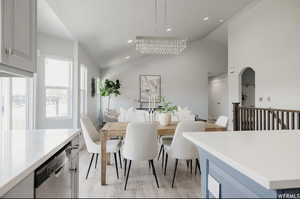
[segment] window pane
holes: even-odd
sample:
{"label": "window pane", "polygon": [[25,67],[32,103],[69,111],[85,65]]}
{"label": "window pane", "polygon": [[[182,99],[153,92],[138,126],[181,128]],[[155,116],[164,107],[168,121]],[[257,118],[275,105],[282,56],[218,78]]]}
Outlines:
{"label": "window pane", "polygon": [[47,88],[46,91],[46,117],[64,117],[69,116],[69,108],[68,106],[70,101],[68,91],[68,89],[55,89]]}
{"label": "window pane", "polygon": [[57,87],[69,87],[70,85],[71,79],[70,74],[71,76],[71,62],[62,60],[59,60],[47,58],[45,60],[45,84],[46,86]]}
{"label": "window pane", "polygon": [[97,78],[96,83],[97,81],[96,85],[96,89],[97,95],[100,95],[100,88],[101,82],[100,78]]}
{"label": "window pane", "polygon": [[81,88],[80,93],[80,112],[81,114],[85,114],[86,112],[86,99],[87,95],[86,97],[87,89],[87,68],[83,65],[81,65],[80,72],[80,90]]}
{"label": "window pane", "polygon": [[85,114],[86,112],[86,103],[85,90],[81,90],[80,93],[80,99],[81,97],[80,101],[81,99],[80,108],[80,112],[81,114]]}
{"label": "window pane", "polygon": [[82,65],[81,67],[80,74],[80,88],[82,89],[86,89],[86,80],[87,76],[86,78],[87,72],[87,71],[86,67]]}
{"label": "window pane", "polygon": [[9,83],[10,79],[8,78],[0,78],[0,131],[4,131],[9,130],[10,121],[9,118],[9,109],[10,105],[9,101]]}
{"label": "window pane", "polygon": [[72,97],[71,98],[72,92],[72,62],[63,60],[58,60],[50,58],[45,58],[45,78],[46,100],[46,117],[71,117]]}
{"label": "window pane", "polygon": [[26,83],[26,79],[24,78],[12,78],[12,129],[26,129]]}

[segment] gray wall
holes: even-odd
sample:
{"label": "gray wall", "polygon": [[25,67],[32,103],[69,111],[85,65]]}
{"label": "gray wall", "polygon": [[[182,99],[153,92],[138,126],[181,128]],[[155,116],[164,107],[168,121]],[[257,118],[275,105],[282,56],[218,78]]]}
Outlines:
{"label": "gray wall", "polygon": [[212,120],[216,120],[220,115],[228,116],[228,76],[226,72],[225,74],[224,74],[209,78],[208,91],[209,89],[208,111],[209,119]]}
{"label": "gray wall", "polygon": [[[247,67],[254,68],[256,85],[255,90],[255,106],[291,109],[300,109],[300,95],[298,91],[300,82],[299,76],[300,72],[300,61],[299,57],[300,51],[300,0],[264,0],[257,1],[241,12],[229,22],[228,27],[229,81],[229,112],[232,118],[232,102],[240,101],[240,73]],[[262,101],[258,100],[262,97]]]}
{"label": "gray wall", "polygon": [[79,47],[79,65],[84,64],[87,68],[87,114],[90,119],[97,125],[100,123],[100,96],[96,94],[93,98],[91,95],[91,82],[92,78],[96,78],[94,79],[100,78],[100,69],[98,65],[94,61],[86,52],[80,45]]}
{"label": "gray wall", "polygon": [[[36,122],[36,127],[41,129],[50,128],[73,128],[74,124],[73,125],[74,114],[79,115],[78,111],[75,107],[75,98],[77,98],[73,91],[73,118],[57,119],[50,119],[45,117],[44,104],[45,100],[44,91],[43,93],[44,85],[44,60],[45,56],[49,56],[56,57],[64,59],[68,59],[74,62],[74,41],[59,38],[43,33],[38,33],[38,48],[39,52],[38,61],[37,86],[37,90],[36,95],[37,95]],[[99,123],[100,104],[100,100],[99,96],[91,97],[91,78],[94,77],[95,78],[100,77],[100,71],[99,67],[90,57],[83,48],[79,46],[78,53],[78,59],[79,65],[82,64],[86,65],[88,72],[88,80],[87,87],[88,85],[87,102],[87,113],[89,117],[95,124]],[[76,74],[75,65],[74,68],[74,77],[73,88],[77,87],[79,84],[78,79],[74,78]]]}
{"label": "gray wall", "polygon": [[123,107],[127,108],[131,106],[135,107],[139,106],[138,100],[139,96],[139,75],[144,74],[149,74],[161,75],[162,83],[161,82],[162,92],[162,96],[166,96],[169,100],[175,104],[183,107],[188,106],[195,114],[199,114],[201,118],[208,118],[208,72],[218,73],[222,73],[226,71],[227,55],[227,51],[226,46],[218,42],[207,39],[204,40],[193,42],[192,47],[179,56],[145,56],[138,60],[134,60],[116,67],[107,69],[102,71],[102,79],[108,78],[121,80],[122,85],[121,90],[122,96],[112,99],[112,107],[116,109]]}

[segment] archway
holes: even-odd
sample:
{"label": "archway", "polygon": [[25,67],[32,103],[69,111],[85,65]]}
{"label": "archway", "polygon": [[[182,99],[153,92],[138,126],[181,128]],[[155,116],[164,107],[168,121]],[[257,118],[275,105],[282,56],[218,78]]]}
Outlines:
{"label": "archway", "polygon": [[241,86],[240,84],[241,91],[240,93],[241,105],[247,107],[255,107],[255,72],[252,68],[248,67],[241,72],[240,78],[241,76],[241,82],[240,80]]}

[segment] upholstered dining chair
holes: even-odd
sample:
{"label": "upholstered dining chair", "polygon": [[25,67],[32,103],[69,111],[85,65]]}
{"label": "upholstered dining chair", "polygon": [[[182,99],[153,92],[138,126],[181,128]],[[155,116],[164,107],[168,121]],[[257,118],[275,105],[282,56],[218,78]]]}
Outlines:
{"label": "upholstered dining chair", "polygon": [[134,123],[129,123],[127,127],[122,153],[125,160],[125,174],[126,172],[127,162],[129,159],[129,164],[125,183],[124,190],[126,190],[131,167],[132,161],[148,161],[152,169],[153,174],[155,178],[158,189],[159,185],[154,165],[153,160],[156,156],[158,151],[157,148],[157,127],[155,123],[142,122],[136,122]]}
{"label": "upholstered dining chair", "polygon": [[216,125],[221,126],[226,128],[228,123],[228,117],[226,116],[219,116],[216,122],[215,123]]}
{"label": "upholstered dining chair", "polygon": [[[178,110],[173,114],[172,115],[172,121],[193,121],[195,120],[195,116],[187,107],[183,108],[182,109],[179,105],[178,107]],[[171,145],[173,138],[173,136],[169,135],[165,135],[167,136],[161,136],[159,140],[160,148],[159,154],[158,157],[158,161],[162,155],[162,168],[163,168],[165,153],[165,147],[169,147]]]}
{"label": "upholstered dining chair", "polygon": [[172,183],[172,189],[174,186],[175,179],[177,168],[178,162],[179,160],[183,160],[190,161],[192,165],[192,160],[196,160],[195,172],[195,174],[198,167],[200,173],[200,166],[198,158],[198,153],[196,148],[193,143],[192,143],[183,137],[183,133],[186,132],[196,132],[205,131],[205,123],[201,122],[189,121],[182,121],[184,122],[179,122],[176,128],[176,129],[173,140],[170,146],[166,146],[166,156],[164,169],[164,175],[166,175],[167,165],[168,161],[168,157],[175,159],[175,165]]}
{"label": "upholstered dining chair", "polygon": [[[91,165],[92,165],[95,154],[96,154],[96,158],[95,167],[96,169],[98,157],[100,152],[101,145],[100,144],[100,135],[91,121],[87,116],[83,115],[82,115],[80,119],[81,126],[84,139],[87,149],[88,152],[92,155],[88,169],[86,177],[87,180],[90,171]],[[117,178],[119,179],[118,165],[117,160],[117,152],[119,155],[121,169],[122,167],[120,150],[121,144],[120,140],[108,140],[107,143],[107,153],[113,153],[114,155]]]}

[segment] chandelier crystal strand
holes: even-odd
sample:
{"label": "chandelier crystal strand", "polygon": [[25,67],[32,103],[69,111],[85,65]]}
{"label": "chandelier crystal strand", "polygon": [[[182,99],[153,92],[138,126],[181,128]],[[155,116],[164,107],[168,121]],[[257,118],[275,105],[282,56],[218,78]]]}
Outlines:
{"label": "chandelier crystal strand", "polygon": [[159,37],[137,36],[136,39],[136,50],[143,54],[149,54],[170,55],[178,55],[184,51],[188,46],[188,40],[186,39],[179,39],[171,37]]}

